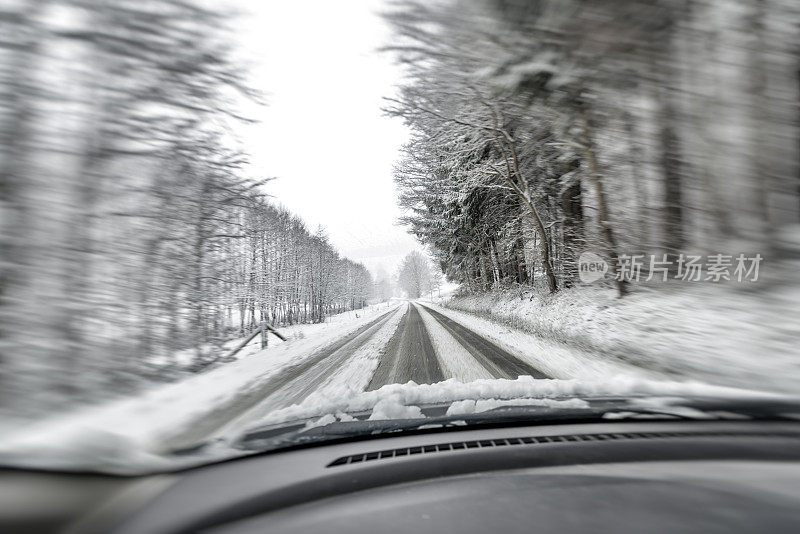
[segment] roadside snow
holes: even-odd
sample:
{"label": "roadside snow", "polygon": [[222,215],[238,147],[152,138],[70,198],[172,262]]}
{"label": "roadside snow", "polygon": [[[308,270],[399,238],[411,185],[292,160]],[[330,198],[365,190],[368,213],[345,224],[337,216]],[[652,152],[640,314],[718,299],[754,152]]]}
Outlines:
{"label": "roadside snow", "polygon": [[[370,335],[369,339],[344,361],[337,365],[333,355],[302,377],[303,383],[298,386],[294,381],[280,390],[266,397],[257,405],[238,416],[215,434],[222,435],[240,430],[279,407],[294,402],[286,400],[302,393],[302,388],[307,387],[324,373],[331,373],[312,388],[314,392],[334,392],[342,394],[358,394],[366,388],[377,366],[383,350],[394,333],[407,309],[408,304],[404,302],[396,306],[390,318],[377,331]],[[346,346],[339,350],[347,350]]]}
{"label": "roadside snow", "polygon": [[[279,327],[279,332],[290,341],[296,339],[302,339],[309,336],[317,336],[319,332],[327,331],[333,325],[345,324],[364,317],[370,316],[374,317],[376,314],[396,306],[398,302],[393,301],[372,304],[360,309],[347,311],[327,317],[323,323],[311,324],[297,324]],[[192,348],[173,352],[172,361],[185,366],[191,364],[196,356],[196,349]],[[234,359],[239,360],[257,353],[261,351],[259,335],[234,355]],[[246,339],[246,336],[229,340],[222,344],[221,356],[224,356],[235,348]],[[270,333],[268,340],[270,347],[286,343]],[[203,348],[209,351],[218,350],[210,344]],[[157,364],[166,364],[162,358],[153,361]]]}
{"label": "roadside snow", "polygon": [[112,462],[116,454],[130,455],[135,451],[156,451],[166,440],[251,391],[260,387],[264,382],[287,366],[303,360],[337,339],[351,334],[383,313],[398,308],[399,302],[389,307],[385,305],[374,306],[358,314],[344,314],[328,323],[294,328],[294,332],[304,332],[304,337],[295,337],[284,343],[275,344],[264,350],[181,381],[157,387],[133,397],[27,424],[2,428],[3,437],[0,447],[0,456],[4,457],[17,451],[24,455],[38,456],[59,455],[66,444],[70,454],[90,462],[104,459],[96,449],[100,448]]}
{"label": "roadside snow", "polygon": [[444,281],[441,285],[439,289],[430,291],[422,295],[417,301],[425,303],[440,303],[448,300],[459,290],[460,286],[459,284]]}
{"label": "roadside snow", "polygon": [[664,378],[664,375],[643,369],[635,366],[601,358],[594,354],[572,347],[545,339],[476,315],[433,304],[426,304],[430,307],[496,344],[547,375],[555,378],[592,380],[604,377],[635,377],[657,379]]}
{"label": "roadside snow", "polygon": [[[542,296],[519,290],[456,298],[439,310],[493,338],[506,341],[548,366],[554,377],[587,377],[596,372],[629,372],[637,367],[646,375],[677,379],[690,378],[721,385],[796,393],[800,392],[800,282],[800,262],[788,262],[770,267],[759,282],[697,283],[676,281],[635,287],[631,294],[621,299],[609,288],[586,286],[564,289],[554,296]],[[573,352],[577,358],[563,358],[565,350]],[[542,346],[555,347],[542,353]],[[531,341],[527,348],[524,339]]]}

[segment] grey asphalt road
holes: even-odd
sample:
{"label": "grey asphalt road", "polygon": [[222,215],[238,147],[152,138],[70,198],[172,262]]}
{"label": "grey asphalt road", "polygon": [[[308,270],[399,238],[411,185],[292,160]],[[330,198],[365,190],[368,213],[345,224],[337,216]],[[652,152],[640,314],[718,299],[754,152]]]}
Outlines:
{"label": "grey asphalt road", "polygon": [[426,311],[432,315],[471,355],[496,378],[504,378],[515,379],[522,375],[529,375],[535,378],[550,378],[537,369],[504,350],[488,340],[442,314],[428,307],[424,307]]}
{"label": "grey asphalt road", "polygon": [[[429,335],[425,327],[416,303],[411,303],[400,325],[384,351],[367,390],[377,389],[386,384],[397,383],[405,383],[411,380],[419,384],[426,383],[433,383],[446,379],[442,372]],[[431,314],[493,377],[514,379],[522,375],[530,375],[536,378],[549,378],[545,374],[484,338],[442,314],[424,305],[425,312]]]}
{"label": "grey asphalt road", "polygon": [[435,383],[445,379],[441,369],[431,341],[416,305],[411,303],[397,330],[387,345],[374,374],[366,390],[377,389],[386,384],[397,383],[405,383],[411,380],[418,384],[427,383]]}

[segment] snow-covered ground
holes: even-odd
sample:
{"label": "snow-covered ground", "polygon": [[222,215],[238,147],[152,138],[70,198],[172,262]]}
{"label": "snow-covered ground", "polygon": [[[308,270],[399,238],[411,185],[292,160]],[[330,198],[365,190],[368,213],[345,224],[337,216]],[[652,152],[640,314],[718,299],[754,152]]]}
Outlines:
{"label": "snow-covered ground", "polygon": [[[364,392],[409,305],[401,299],[340,315],[321,325],[300,325],[282,330],[289,340],[283,343],[273,338],[267,350],[250,349],[237,360],[179,382],[150,389],[141,395],[22,426],[1,428],[0,460],[49,467],[103,466],[113,471],[174,466],[175,458],[166,456],[177,435],[188,433],[191,439],[215,439],[219,447],[208,449],[208,454],[231,454],[224,446],[250,427],[301,420],[312,426],[348,420],[348,412],[371,412],[371,419],[422,417],[420,405],[450,403],[449,414],[468,414],[532,399],[541,406],[577,407],[581,402],[573,396],[686,395],[742,396],[754,391],[800,393],[800,347],[797,342],[800,295],[781,286],[673,285],[637,289],[630,296],[618,300],[612,290],[594,287],[570,288],[548,298],[518,291],[467,297],[455,297],[442,305],[437,297],[416,305],[446,380],[435,384],[392,384]],[[427,309],[435,309],[554,379],[495,379]],[[213,418],[222,422],[193,431],[193,427]]]}
{"label": "snow-covered ground", "polygon": [[449,282],[443,282],[437,290],[432,290],[422,295],[417,301],[424,303],[440,303],[448,301],[459,289],[461,287],[457,284]]}
{"label": "snow-covered ground", "polygon": [[[332,325],[335,329],[338,325],[348,323],[363,317],[372,316],[377,312],[384,311],[401,303],[397,298],[389,301],[373,304],[361,309],[348,311],[328,317],[323,323],[313,324],[297,324],[281,327],[277,330],[288,340],[302,339],[308,336],[316,336],[322,332],[330,331]],[[235,360],[241,359],[261,351],[260,336],[259,335],[234,355]],[[178,364],[189,365],[195,356],[195,349],[186,349],[172,354]],[[223,344],[224,351],[231,351],[247,338],[242,337],[229,340]],[[267,338],[270,346],[285,343],[271,333]]]}
{"label": "snow-covered ground", "polygon": [[576,347],[572,347],[505,325],[500,322],[447,307],[428,303],[427,305],[493,342],[502,348],[553,378],[596,380],[605,378],[624,377],[632,377],[658,379],[665,378],[661,374],[648,371],[642,368],[609,359],[598,358],[596,354],[583,351]]}
{"label": "snow-covered ground", "polygon": [[[199,421],[210,412],[252,391],[286,367],[308,357],[338,338],[349,335],[381,315],[405,304],[398,301],[375,305],[356,312],[347,312],[333,317],[326,323],[294,326],[280,331],[287,334],[288,342],[271,343],[267,349],[253,351],[237,360],[191,377],[185,380],[152,388],[135,396],[26,424],[16,420],[2,419],[3,448],[7,449],[19,438],[36,440],[35,436],[47,436],[48,440],[84,441],[82,436],[92,436],[104,444],[103,434],[111,441],[146,450],[158,448],[165,438]],[[88,453],[94,450],[90,445]]]}
{"label": "snow-covered ground", "polygon": [[[620,300],[612,289],[588,286],[565,289],[553,296],[542,296],[517,290],[455,298],[437,309],[514,351],[552,376],[578,378],[616,374],[702,380],[714,384],[793,393],[800,393],[800,284],[790,284],[784,279],[757,284],[719,283],[694,284],[685,282],[636,287],[633,293]],[[797,277],[798,267],[784,266],[784,276]]]}

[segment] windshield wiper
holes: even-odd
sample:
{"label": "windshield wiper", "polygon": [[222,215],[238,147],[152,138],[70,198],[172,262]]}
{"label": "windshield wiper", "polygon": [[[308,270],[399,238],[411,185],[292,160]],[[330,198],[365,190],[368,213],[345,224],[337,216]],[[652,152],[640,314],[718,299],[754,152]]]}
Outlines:
{"label": "windshield wiper", "polygon": [[249,431],[234,444],[236,448],[252,451],[268,451],[287,447],[397,433],[418,433],[456,429],[524,425],[612,422],[622,420],[650,421],[661,420],[800,420],[800,405],[793,402],[754,399],[740,402],[716,399],[693,399],[680,402],[643,404],[641,399],[590,399],[586,408],[554,408],[535,404],[503,406],[476,413],[446,415],[446,407],[436,406],[423,409],[424,418],[381,420],[368,420],[370,412],[355,414],[356,420],[334,422],[326,425],[307,427],[307,421]]}

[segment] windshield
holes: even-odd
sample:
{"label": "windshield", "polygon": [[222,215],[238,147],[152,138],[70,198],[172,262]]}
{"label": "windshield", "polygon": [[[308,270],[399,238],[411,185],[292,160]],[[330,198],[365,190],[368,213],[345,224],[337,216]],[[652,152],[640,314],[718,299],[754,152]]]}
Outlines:
{"label": "windshield", "polygon": [[132,473],[195,465],[314,440],[513,419],[656,417],[786,417],[800,391],[800,49],[796,40],[800,10],[794,1],[405,0],[267,2],[180,0],[13,0],[0,4],[0,437],[0,465]]}

